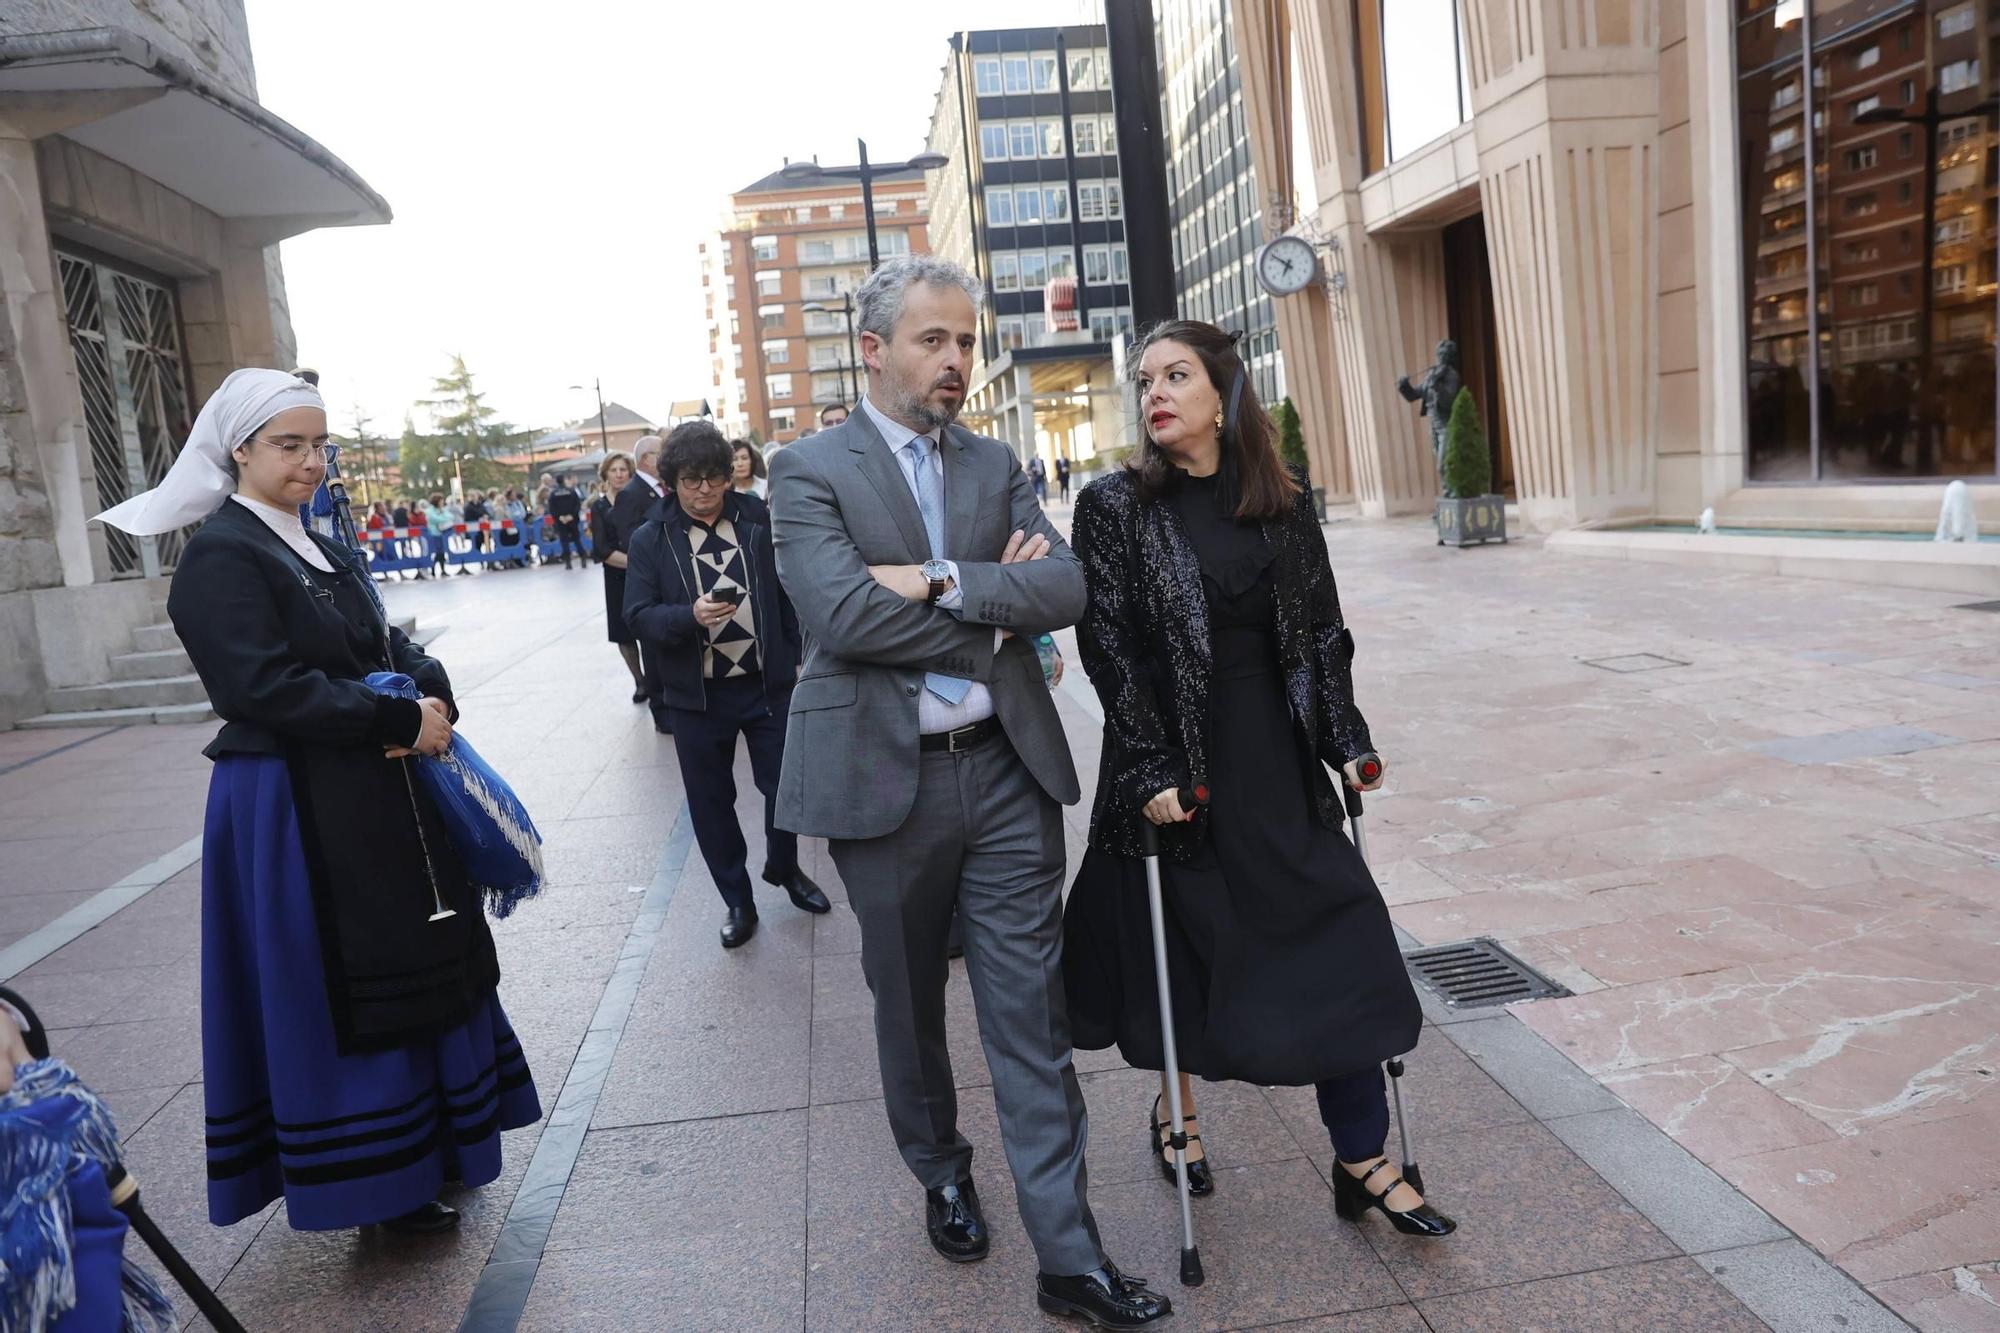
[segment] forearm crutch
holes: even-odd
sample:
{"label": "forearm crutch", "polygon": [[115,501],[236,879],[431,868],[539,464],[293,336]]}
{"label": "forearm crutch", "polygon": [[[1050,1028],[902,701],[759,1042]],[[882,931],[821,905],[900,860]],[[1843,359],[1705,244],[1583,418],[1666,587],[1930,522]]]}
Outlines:
{"label": "forearm crutch", "polygon": [[[1401,1173],[1408,1184],[1419,1194],[1423,1193],[1421,1170],[1413,1151],[1409,1121],[1401,1088],[1405,1067],[1402,1058],[1392,1058],[1385,1063],[1391,1089],[1402,1156]],[[1369,862],[1363,824],[1363,805],[1361,794],[1352,787],[1343,785],[1351,839],[1364,864]],[[1356,759],[1357,774],[1364,783],[1375,781],[1383,771],[1379,756],[1370,751]]]}
{"label": "forearm crutch", "polygon": [[[1179,1068],[1169,977],[1157,826],[1142,818],[1141,827],[1164,1058],[1164,1068],[1172,1126],[1167,1142],[1173,1151],[1182,1226],[1182,1242],[1179,1277],[1182,1286],[1199,1287],[1205,1278],[1195,1238],[1187,1175],[1187,1146],[1190,1141],[1185,1130]],[[1205,785],[1198,782],[1175,793],[1183,809],[1191,813],[1208,804],[1209,792]]]}

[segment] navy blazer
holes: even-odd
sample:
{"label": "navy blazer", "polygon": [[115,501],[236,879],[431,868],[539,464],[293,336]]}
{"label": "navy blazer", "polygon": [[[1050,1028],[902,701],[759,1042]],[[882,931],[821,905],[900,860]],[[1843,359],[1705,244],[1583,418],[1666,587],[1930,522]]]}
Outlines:
{"label": "navy blazer", "polygon": [[[695,620],[690,519],[678,502],[662,502],[653,518],[641,525],[628,539],[624,615],[631,632],[652,644],[660,665],[663,702],[670,707],[693,711],[707,711],[706,681],[702,671],[705,633]],[[745,561],[764,689],[773,713],[784,717],[803,655],[800,625],[792,603],[777,577],[768,507],[752,493],[731,491],[724,501],[724,514],[732,523]]]}

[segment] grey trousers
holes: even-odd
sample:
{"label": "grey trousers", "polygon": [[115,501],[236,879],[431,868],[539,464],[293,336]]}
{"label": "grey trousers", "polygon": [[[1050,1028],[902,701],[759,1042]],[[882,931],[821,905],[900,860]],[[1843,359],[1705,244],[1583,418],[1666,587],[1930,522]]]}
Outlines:
{"label": "grey trousers", "polygon": [[830,850],[861,928],[864,974],[874,997],[878,1051],[888,1117],[901,1155],[924,1188],[941,1188],[969,1177],[974,1149],[957,1128],[957,1104],[945,1022],[946,944],[954,907],[958,910],[981,1040],[993,1084],[1004,1149],[1015,1180],[1020,1213],[1043,1273],[1071,1275],[1097,1268],[1104,1256],[1086,1196],[1086,1110],[1073,1066],[1060,958],[1064,842],[1060,812],[1002,737],[966,752],[923,754],[916,803],[903,827],[880,839],[831,842]]}

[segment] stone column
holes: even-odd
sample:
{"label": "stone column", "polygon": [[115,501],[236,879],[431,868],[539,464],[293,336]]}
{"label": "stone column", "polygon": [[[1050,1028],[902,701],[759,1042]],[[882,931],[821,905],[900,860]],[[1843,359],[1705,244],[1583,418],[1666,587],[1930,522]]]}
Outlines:
{"label": "stone column", "polygon": [[1013,367],[1013,385],[1017,417],[1017,432],[1016,436],[1017,454],[1023,465],[1036,452],[1036,426],[1034,396],[1031,366],[1016,363]]}
{"label": "stone column", "polygon": [[1662,334],[1691,342],[1694,303],[1691,285],[1662,297],[1659,271],[1660,177],[1685,179],[1688,129],[1684,121],[1670,134],[1661,133],[1658,12],[1655,0],[1597,0],[1589,4],[1468,5],[1465,9],[1477,147],[1517,490],[1523,521],[1542,530],[1651,511]]}

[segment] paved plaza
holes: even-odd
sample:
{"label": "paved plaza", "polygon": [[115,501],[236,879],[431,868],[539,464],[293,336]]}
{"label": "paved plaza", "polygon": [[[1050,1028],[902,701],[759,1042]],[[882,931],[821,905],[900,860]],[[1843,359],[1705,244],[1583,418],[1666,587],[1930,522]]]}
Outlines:
{"label": "paved plaza", "polygon": [[[1112,1256],[1173,1294],[1176,1329],[1273,1327],[1332,1333],[1597,1329],[2000,1329],[2000,615],[1960,608],[1966,597],[1556,556],[1531,541],[1461,553],[1433,546],[1421,522],[1347,523],[1327,529],[1358,651],[1357,692],[1391,772],[1368,825],[1378,876],[1410,946],[1491,935],[1574,993],[1498,1009],[1451,1011],[1433,1002],[1408,1083],[1426,1184],[1462,1229],[1441,1245],[1333,1217],[1330,1149],[1308,1090],[1213,1085],[1201,1101],[1218,1190],[1195,1205],[1209,1281],[1196,1292],[1174,1285],[1174,1196],[1140,1146],[1154,1079],[1104,1051],[1077,1055],[1091,1112],[1091,1192]],[[436,1242],[290,1230],[277,1207],[226,1230],[205,1222],[197,953],[205,726],[0,733],[0,970],[34,1002],[54,1027],[54,1045],[111,1102],[150,1208],[250,1329],[357,1329],[1036,1329],[1032,1255],[1020,1230],[962,968],[953,969],[951,1047],[995,1247],[985,1264],[948,1266],[924,1240],[922,1195],[896,1156],[882,1109],[856,925],[822,843],[804,849],[836,910],[814,919],[761,892],[762,931],[740,951],[717,947],[721,903],[692,845],[670,739],[654,735],[603,632],[599,576],[544,569],[391,586],[391,610],[416,617],[457,684],[464,734],[512,781],[545,833],[548,889],[496,927],[504,1001],[532,1064],[548,1119],[508,1138],[502,1179],[454,1197],[465,1226]],[[1088,792],[1098,749],[1095,703],[1079,669],[1058,695]],[[742,763],[740,808],[756,860],[760,808]],[[1089,810],[1068,811],[1071,864],[1081,853]],[[110,911],[67,944],[48,925]]]}

